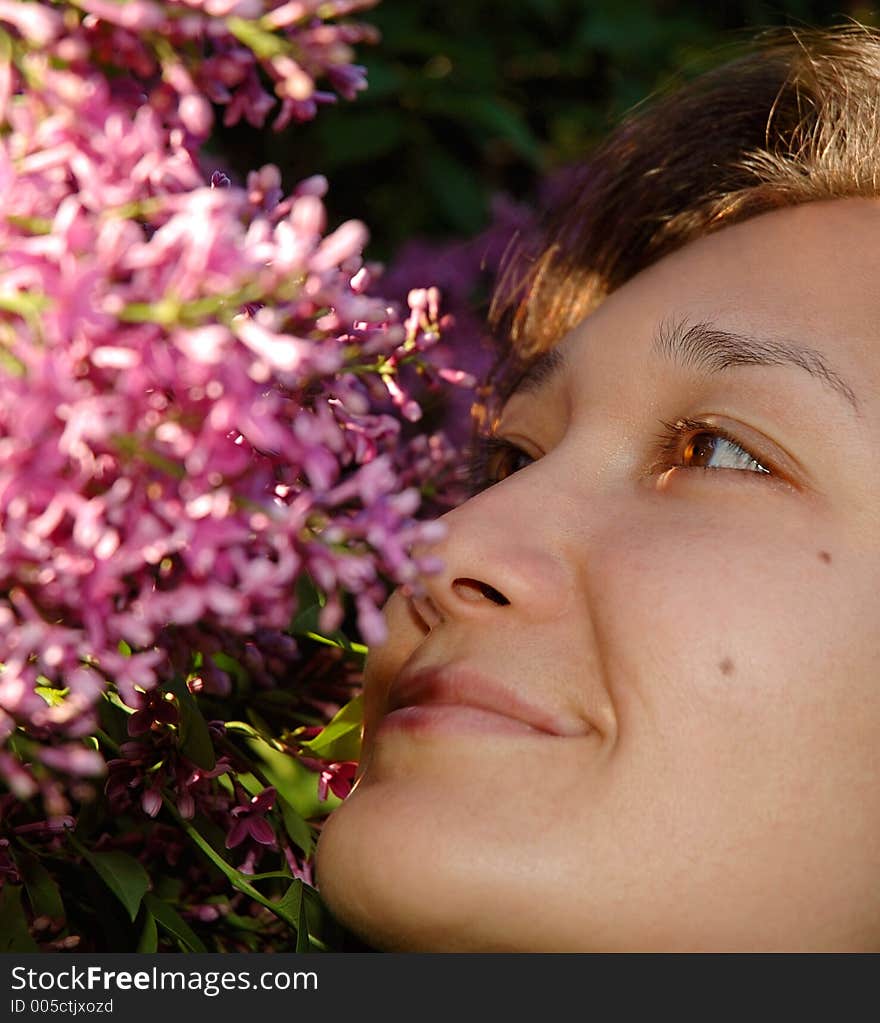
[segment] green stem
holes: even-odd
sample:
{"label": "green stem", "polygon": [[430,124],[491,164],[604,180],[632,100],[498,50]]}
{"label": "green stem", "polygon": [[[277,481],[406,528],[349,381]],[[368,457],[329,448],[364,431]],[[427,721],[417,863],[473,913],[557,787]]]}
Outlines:
{"label": "green stem", "polygon": [[120,749],[118,744],[104,731],[100,729],[97,729],[94,734],[96,738],[113,752],[119,755]]}
{"label": "green stem", "polygon": [[[264,896],[246,880],[245,876],[220,856],[194,826],[180,816],[173,802],[167,794],[163,794],[163,800],[167,809],[187,835],[194,843],[228,879],[233,887],[269,910],[292,928],[294,932],[298,932],[298,922],[292,915]],[[310,934],[309,939],[311,944],[323,951],[327,950],[326,946]]]}
{"label": "green stem", "polygon": [[243,752],[240,747],[224,736],[214,741],[223,750],[229,752],[244,762],[249,772],[266,787],[274,787],[272,782],[270,781],[262,770],[247,753]]}

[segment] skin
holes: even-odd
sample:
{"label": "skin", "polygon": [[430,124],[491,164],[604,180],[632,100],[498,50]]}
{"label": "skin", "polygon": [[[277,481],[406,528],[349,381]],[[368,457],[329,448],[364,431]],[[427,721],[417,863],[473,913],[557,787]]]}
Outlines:
{"label": "skin", "polygon": [[[539,390],[510,400],[496,430],[528,453],[505,478],[445,516],[449,536],[434,549],[445,565],[418,601],[395,592],[385,607],[391,638],[369,654],[362,777],[351,796],[328,820],[318,848],[318,883],[331,911],[375,948],[412,951],[880,950],[880,406],[880,200],[844,199],[773,211],[693,242],[628,281],[561,342],[569,367]],[[454,660],[474,666],[584,729],[584,734],[426,734],[397,729],[376,737],[392,678],[406,665],[441,665]],[[857,411],[832,388],[795,367],[750,365],[711,375],[655,357],[649,349],[658,324],[672,316],[810,347],[852,385]],[[679,457],[670,471],[657,470],[659,422],[687,415],[721,423],[771,474],[729,466],[730,448],[714,440],[722,467],[701,469]],[[500,604],[480,584],[491,586],[510,602]]]}

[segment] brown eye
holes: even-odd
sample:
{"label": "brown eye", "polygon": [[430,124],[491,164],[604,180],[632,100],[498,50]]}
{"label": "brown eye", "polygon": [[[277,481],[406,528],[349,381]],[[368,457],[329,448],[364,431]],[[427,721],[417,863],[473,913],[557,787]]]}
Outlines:
{"label": "brown eye", "polygon": [[490,459],[488,473],[489,479],[493,482],[499,482],[530,464],[533,460],[527,453],[511,444],[504,442],[503,447],[498,448]]}
{"label": "brown eye", "polygon": [[483,437],[478,439],[468,468],[470,491],[474,494],[502,481],[532,463],[535,459],[522,449],[508,441],[495,437]]}
{"label": "brown eye", "polygon": [[750,450],[738,442],[734,436],[721,427],[699,420],[684,418],[672,422],[660,421],[664,431],[656,437],[660,447],[660,458],[650,467],[649,474],[658,474],[673,470],[694,470],[708,472],[718,470],[745,470],[744,475],[764,475],[776,478],[776,473],[767,468]]}
{"label": "brown eye", "polygon": [[686,468],[722,468],[745,469],[764,473],[769,472],[753,456],[735,441],[719,432],[702,431],[696,434],[686,441],[681,456],[682,466]]}
{"label": "brown eye", "polygon": [[683,463],[687,465],[704,466],[713,456],[718,438],[708,433],[701,433],[690,439],[685,446],[682,456]]}

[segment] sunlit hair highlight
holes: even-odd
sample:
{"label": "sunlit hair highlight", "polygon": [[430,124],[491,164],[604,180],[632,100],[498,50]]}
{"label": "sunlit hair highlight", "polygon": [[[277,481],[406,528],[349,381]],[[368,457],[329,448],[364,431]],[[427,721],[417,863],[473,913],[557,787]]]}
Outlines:
{"label": "sunlit hair highlight", "polygon": [[615,290],[643,269],[696,238],[773,209],[832,198],[880,195],[880,30],[852,21],[828,29],[770,28],[753,39],[745,52],[671,92],[657,94],[634,109],[573,175],[573,184],[549,212],[539,246],[514,245],[498,282],[490,314],[495,332],[505,342],[507,359],[521,363],[550,348]]}

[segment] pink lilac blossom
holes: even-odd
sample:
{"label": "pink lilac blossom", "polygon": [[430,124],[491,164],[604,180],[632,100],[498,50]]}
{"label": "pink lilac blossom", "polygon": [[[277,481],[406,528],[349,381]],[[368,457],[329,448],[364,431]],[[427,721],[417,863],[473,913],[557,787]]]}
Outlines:
{"label": "pink lilac blossom", "polygon": [[[402,300],[410,292],[427,296],[426,281],[442,294],[445,313],[442,335],[432,353],[433,376],[416,380],[405,371],[397,382],[425,407],[440,400],[439,413],[432,417],[442,421],[445,433],[434,444],[451,444],[458,449],[467,448],[474,426],[471,416],[475,387],[487,380],[502,351],[486,324],[487,296],[498,277],[507,254],[515,245],[528,246],[536,225],[534,211],[502,194],[492,200],[490,225],[475,238],[440,241],[414,238],[403,245],[379,283],[383,294]],[[455,504],[463,498],[462,490],[451,481],[441,488],[447,500]],[[461,465],[461,457],[451,459],[451,465]],[[422,446],[427,439],[423,434],[417,441]]]}
{"label": "pink lilac blossom", "polygon": [[[408,318],[369,292],[365,226],[352,221],[328,232],[321,177],[306,180],[285,199],[275,167],[252,173],[243,189],[218,172],[206,181],[199,163],[198,145],[211,123],[201,97],[206,82],[225,84],[211,99],[232,109],[263,70],[282,85],[283,103],[315,100],[314,79],[324,74],[349,97],[363,84],[348,48],[371,33],[328,19],[370,6],[369,2],[270,4],[216,0],[119,3],[77,0],[68,4],[1,4],[0,89],[0,503],[0,738],[33,726],[72,740],[95,730],[97,703],[109,685],[136,711],[129,726],[137,736],[148,715],[170,724],[170,710],[151,691],[174,667],[163,639],[179,629],[244,636],[288,627],[296,610],[295,580],[307,575],[327,594],[319,627],[332,631],[343,621],[343,593],[353,595],[362,638],[373,644],[385,636],[378,608],[390,583],[414,584],[433,563],[410,552],[438,537],[438,526],[415,519],[421,496],[415,478],[401,484],[400,418],[373,409],[378,388],[408,420],[421,414],[394,379],[403,364],[424,366],[442,326],[435,292],[413,291]],[[94,757],[60,745],[41,756],[42,764],[75,774],[93,774]],[[0,774],[23,794],[30,769],[4,753]],[[62,814],[67,804],[49,781],[42,794]],[[158,789],[144,788],[143,811],[159,812]],[[224,672],[207,664],[202,674],[222,691]],[[107,77],[114,61],[128,73]],[[447,381],[471,382],[444,369]]]}
{"label": "pink lilac blossom", "polygon": [[105,790],[110,806],[115,813],[123,813],[137,804],[148,817],[155,817],[161,809],[164,789],[173,792],[178,813],[185,819],[192,819],[197,809],[207,814],[227,813],[230,803],[229,799],[220,794],[210,782],[221,775],[232,772],[232,765],[228,757],[219,757],[211,770],[198,767],[180,753],[173,734],[169,730],[160,728],[147,735],[138,734],[138,739],[123,743],[119,749],[120,756],[108,762]]}
{"label": "pink lilac blossom", "polygon": [[[319,105],[336,102],[336,93],[350,101],[367,86],[364,67],[353,63],[355,45],[379,41],[374,26],[340,19],[370,9],[378,0],[326,0],[292,3],[279,0],[119,0],[70,0],[53,4],[32,0],[4,0],[0,5],[0,29],[5,22],[34,50],[24,64],[29,86],[34,82],[34,70],[47,62],[61,61],[86,82],[97,69],[113,69],[116,93],[127,91],[135,104],[147,103],[159,111],[166,122],[183,128],[203,140],[214,125],[212,104],[224,108],[223,122],[231,125],[244,118],[258,128],[277,106],[274,128],[314,117]],[[324,80],[335,92],[317,86]],[[120,80],[119,71],[131,74]]]}
{"label": "pink lilac blossom", "polygon": [[[195,925],[216,926],[215,950],[248,950],[237,921],[257,914],[269,941],[288,942],[283,923],[205,871],[191,829],[213,830],[213,849],[239,850],[238,872],[313,881],[308,824],[262,774],[264,766],[235,735],[252,734],[315,772],[315,796],[344,798],[354,781],[355,763],[309,758],[298,745],[354,695],[360,681],[350,641],[327,640],[341,627],[370,644],[385,638],[379,607],[393,584],[416,590],[423,575],[440,567],[429,551],[444,529],[424,517],[452,501],[459,446],[440,432],[424,431],[423,390],[434,396],[452,385],[469,399],[474,374],[458,369],[442,344],[453,322],[441,312],[439,292],[422,280],[393,302],[382,297],[381,269],[362,260],[368,230],[356,221],[330,226],[323,201],[328,181],[318,174],[285,192],[277,167],[254,170],[239,188],[201,152],[216,117],[260,126],[275,111],[274,127],[313,116],[321,103],[354,98],[367,82],[351,48],[377,38],[373,28],[345,20],[375,0],[0,0],[0,785],[0,883],[22,884],[20,865],[40,849],[52,864],[85,864],[73,828],[93,850],[135,857],[151,874],[179,877],[179,911]],[[99,950],[95,933],[69,933],[65,921],[31,914],[30,933],[41,950]],[[235,732],[233,719],[248,715],[257,731]],[[94,806],[77,822],[78,805]]]}
{"label": "pink lilac blossom", "polygon": [[234,823],[226,838],[226,848],[234,848],[248,839],[266,846],[274,846],[276,841],[275,831],[264,816],[273,808],[276,796],[274,788],[268,787],[245,803],[234,806],[231,811]]}
{"label": "pink lilac blossom", "polygon": [[318,785],[318,797],[323,800],[327,798],[329,792],[341,799],[345,798],[352,789],[355,779],[357,767],[357,762],[346,761],[329,763],[321,770]]}

